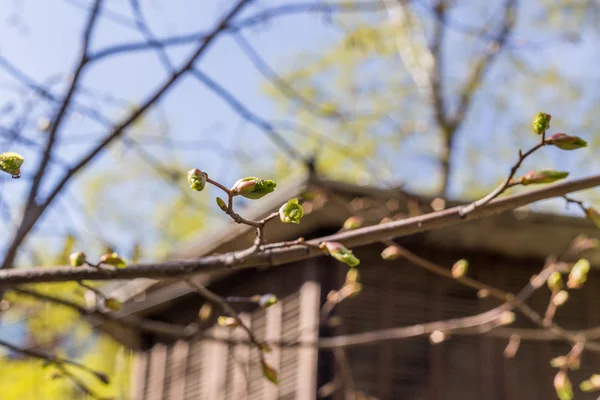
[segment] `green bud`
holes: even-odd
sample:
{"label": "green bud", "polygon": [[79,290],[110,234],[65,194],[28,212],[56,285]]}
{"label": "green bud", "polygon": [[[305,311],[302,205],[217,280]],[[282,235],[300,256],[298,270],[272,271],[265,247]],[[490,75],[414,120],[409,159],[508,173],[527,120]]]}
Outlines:
{"label": "green bud", "polygon": [[395,246],[389,246],[382,251],[381,255],[382,259],[387,260],[395,260],[401,257],[402,255],[402,251],[399,247],[394,245]]}
{"label": "green bud", "polygon": [[239,324],[236,318],[232,317],[223,316],[219,316],[217,320],[218,325],[224,327],[237,327]]}
{"label": "green bud", "polygon": [[223,211],[227,213],[228,211],[228,207],[224,200],[218,197],[216,198],[216,202],[219,208]]}
{"label": "green bud", "polygon": [[264,361],[261,361],[263,373],[263,376],[270,381],[275,384],[278,384],[279,380],[277,371],[263,360]]}
{"label": "green bud", "polygon": [[207,302],[202,305],[202,306],[199,311],[198,315],[200,320],[202,321],[206,321],[212,316],[213,308],[212,304],[211,304]]}
{"label": "green bud", "polygon": [[549,170],[534,170],[529,172],[522,177],[519,180],[522,185],[537,184],[546,183],[550,183],[566,178],[569,174],[568,172]]}
{"label": "green bud", "polygon": [[198,191],[202,191],[205,187],[207,180],[207,175],[203,172],[197,168],[195,168],[188,171],[187,176],[188,182],[190,185],[191,189]]}
{"label": "green bud", "polygon": [[24,162],[24,158],[20,155],[16,153],[12,152],[7,152],[0,154],[0,170],[7,173],[11,174],[13,178],[20,178],[20,168]]}
{"label": "green bud", "polygon": [[345,221],[343,226],[345,230],[351,230],[360,228],[363,224],[364,221],[363,218],[357,216],[353,216],[351,217],[350,217]]}
{"label": "green bud", "polygon": [[567,375],[566,371],[561,370],[557,374],[554,379],[554,385],[556,393],[560,400],[572,400],[574,395],[573,394],[573,390],[572,385]]}
{"label": "green bud", "polygon": [[358,282],[359,273],[357,269],[355,268],[350,268],[347,273],[345,283],[348,284],[354,283]]}
{"label": "green bud", "polygon": [[573,150],[585,147],[587,147],[587,142],[584,140],[576,136],[571,136],[564,133],[556,133],[550,137],[545,140],[545,144],[553,145],[563,150]]}
{"label": "green bud", "polygon": [[278,298],[273,294],[266,294],[259,297],[258,303],[261,308],[265,309],[274,305],[278,302]]}
{"label": "green bud", "polygon": [[120,257],[119,257],[117,253],[113,252],[114,253],[108,253],[103,255],[100,259],[100,263],[114,266],[118,268],[125,268],[126,266],[126,261]]}
{"label": "green bud", "polygon": [[593,222],[599,229],[600,227],[600,212],[594,208],[590,207],[585,209],[586,218]]}
{"label": "green bud", "polygon": [[86,260],[86,254],[82,252],[74,252],[76,253],[71,253],[69,257],[70,265],[74,267],[78,267],[84,265]]}
{"label": "green bud", "polygon": [[568,300],[569,294],[566,290],[561,290],[552,297],[552,303],[557,306],[561,306],[562,305]]}
{"label": "green bud", "polygon": [[563,281],[561,273],[557,271],[554,271],[549,277],[547,281],[547,285],[549,289],[553,292],[561,290],[563,286]]}
{"label": "green bud", "polygon": [[339,261],[348,265],[351,267],[355,267],[360,264],[360,260],[355,256],[353,255],[352,251],[348,249],[340,243],[336,242],[324,242],[319,245],[320,248]]}
{"label": "green bud", "polygon": [[567,357],[565,356],[559,356],[552,359],[551,358],[550,365],[554,368],[561,368],[565,366],[567,362]]}
{"label": "green bud", "polygon": [[290,223],[299,224],[304,214],[302,206],[299,204],[298,199],[294,198],[294,199],[287,200],[289,201],[280,207],[279,211],[279,215],[282,222],[286,223]]}
{"label": "green bud", "polygon": [[121,309],[123,305],[120,301],[114,298],[106,298],[104,302],[105,306],[111,310],[116,311],[122,310]]}
{"label": "green bud", "polygon": [[272,192],[275,190],[276,184],[273,180],[266,180],[254,177],[247,177],[237,181],[230,190],[236,195],[240,195],[249,199],[259,199]]}
{"label": "green bud", "polygon": [[567,287],[574,289],[581,288],[587,279],[587,275],[589,271],[591,266],[589,261],[585,259],[580,259],[573,267],[570,272],[569,277],[567,283]]}
{"label": "green bud", "polygon": [[550,128],[550,124],[551,116],[552,115],[541,112],[539,112],[534,118],[532,125],[533,129],[536,134],[540,135]]}
{"label": "green bud", "polygon": [[581,382],[580,387],[580,389],[584,392],[589,392],[596,391],[600,390],[600,375],[596,374],[593,374],[588,380]]}
{"label": "green bud", "polygon": [[464,259],[460,259],[462,260],[459,260],[453,265],[451,273],[454,278],[459,278],[464,276],[468,270],[469,264],[468,260]]}

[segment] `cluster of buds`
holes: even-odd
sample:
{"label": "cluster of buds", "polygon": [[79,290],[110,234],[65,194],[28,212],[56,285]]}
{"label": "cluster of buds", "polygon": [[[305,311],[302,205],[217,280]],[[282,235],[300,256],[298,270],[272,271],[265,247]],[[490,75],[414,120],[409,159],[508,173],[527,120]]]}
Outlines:
{"label": "cluster of buds", "polygon": [[589,261],[585,259],[580,259],[572,268],[569,274],[567,285],[568,288],[575,289],[581,288],[586,281],[587,280],[587,276],[591,266]]}
{"label": "cluster of buds", "polygon": [[197,168],[195,168],[188,171],[187,176],[188,182],[191,188],[192,189],[198,191],[202,191],[205,187],[207,180],[207,174]]}
{"label": "cluster of buds", "polygon": [[544,132],[550,128],[551,115],[543,112],[538,112],[540,113],[537,113],[533,120],[532,125],[534,132],[539,135],[543,134]]}
{"label": "cluster of buds", "polygon": [[261,198],[270,193],[274,191],[277,185],[274,181],[262,179],[254,177],[248,177],[240,179],[236,182],[230,190],[235,195],[240,195],[246,198],[255,200]]}
{"label": "cluster of buds", "polygon": [[345,246],[340,243],[336,242],[324,242],[319,245],[320,250],[321,249],[331,256],[339,261],[348,265],[351,267],[355,267],[360,264],[360,260],[353,254],[351,250],[347,249]]}
{"label": "cluster of buds", "polygon": [[25,159],[20,155],[16,153],[12,152],[6,152],[1,154],[0,155],[0,170],[9,174],[16,179],[20,178],[21,173],[20,169]]}
{"label": "cluster of buds", "polygon": [[285,223],[290,223],[299,224],[304,214],[303,208],[299,203],[298,199],[294,198],[289,200],[279,208],[279,216],[281,221]]}
{"label": "cluster of buds", "polygon": [[568,172],[551,170],[532,170],[524,175],[519,179],[519,183],[523,185],[536,184],[541,184],[550,183],[566,178],[569,174]]}

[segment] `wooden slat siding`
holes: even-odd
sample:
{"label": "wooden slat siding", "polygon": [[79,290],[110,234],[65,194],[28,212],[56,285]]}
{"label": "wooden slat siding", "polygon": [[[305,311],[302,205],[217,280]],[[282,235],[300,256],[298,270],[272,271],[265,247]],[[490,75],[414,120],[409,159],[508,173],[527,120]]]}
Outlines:
{"label": "wooden slat siding", "polygon": [[[501,347],[507,345],[509,341],[496,340],[496,350],[501,355],[497,356],[502,364],[504,388],[504,400],[518,400],[519,380],[517,376],[519,366],[515,358],[511,359],[507,359],[503,354],[504,349]],[[497,283],[497,287],[511,289],[506,273],[499,273],[496,281]]]}
{"label": "wooden slat siding", "polygon": [[[429,400],[442,400],[445,394],[443,390],[444,386],[444,343],[433,345],[430,352],[429,379]],[[443,311],[444,289],[443,283],[438,277],[431,277],[429,280],[429,289],[430,297],[428,300],[428,312],[430,321],[436,321],[441,319]]]}
{"label": "wooden slat siding", "polygon": [[[318,342],[318,331],[320,304],[320,285],[316,282],[304,282],[300,290],[300,299],[299,332],[298,337],[301,342]],[[297,395],[296,400],[312,400],[316,397],[317,358],[318,352],[316,347],[305,346],[298,349]]]}
{"label": "wooden slat siding", "polygon": [[206,393],[207,385],[203,372],[205,362],[204,360],[208,343],[209,342],[196,339],[190,343],[187,365],[184,400],[194,400],[203,398],[202,396]]}
{"label": "wooden slat siding", "polygon": [[[228,356],[228,345],[218,340],[212,340],[206,342],[205,354],[203,358],[204,363],[202,371],[204,377],[203,381],[206,388],[206,399],[215,400],[224,400],[225,396],[226,372]],[[228,339],[231,328],[216,326],[210,329],[213,336],[218,339]]]}
{"label": "wooden slat siding", "polygon": [[[299,353],[296,348],[285,347],[281,349],[279,376],[280,381],[278,387],[280,400],[296,399],[298,360]],[[298,340],[300,304],[299,293],[297,292],[282,301],[282,340]]]}
{"label": "wooden slat siding", "polygon": [[[496,378],[495,376],[494,351],[495,351],[493,338],[483,335],[480,340],[479,362],[481,367],[480,372],[481,391],[480,394],[482,399],[491,400],[498,399],[496,391],[494,387]],[[479,280],[490,285],[495,286],[497,272],[496,268],[486,268],[484,266],[476,269]],[[480,313],[486,311],[493,307],[493,300],[487,298],[479,300]]]}
{"label": "wooden slat siding", "polygon": [[[282,307],[280,302],[270,307],[266,311],[266,316],[265,339],[268,342],[277,342],[281,340],[282,326]],[[278,386],[263,378],[263,395],[264,400],[277,400],[279,393]],[[272,352],[265,355],[265,360],[274,368],[278,371],[280,370],[281,350],[280,346],[272,346]]]}
{"label": "wooden slat siding", "polygon": [[188,341],[180,340],[175,343],[172,350],[172,362],[170,366],[167,367],[171,369],[171,381],[168,396],[168,400],[185,400],[185,392],[187,369],[187,363],[190,345]]}
{"label": "wooden slat siding", "polygon": [[[240,344],[233,347],[233,358],[234,363],[232,381],[227,383],[228,389],[231,388],[228,392],[232,393],[232,400],[248,400],[248,384],[249,372],[250,346],[245,344]],[[247,333],[239,327],[233,331],[232,337],[241,341],[246,341],[249,339]],[[251,318],[249,314],[244,313],[240,315],[241,320],[252,330]]]}
{"label": "wooden slat siding", "polygon": [[158,343],[153,346],[150,355],[150,363],[147,387],[148,387],[146,398],[143,400],[162,400],[163,396],[163,392],[168,346]]}
{"label": "wooden slat siding", "polygon": [[[385,341],[379,345],[379,363],[378,367],[379,371],[378,376],[379,398],[388,399],[392,397],[392,377],[393,367],[394,349],[393,342]],[[392,328],[394,294],[393,296],[394,279],[391,275],[390,278],[383,281],[382,294],[382,302],[380,318],[380,329]]]}
{"label": "wooden slat siding", "polygon": [[[587,281],[584,293],[586,297],[587,315],[587,327],[590,328],[600,326],[600,314],[598,293],[600,293],[600,286],[597,275]],[[592,365],[597,369],[600,370],[600,355],[594,352],[589,352],[589,356],[592,361]]]}
{"label": "wooden slat siding", "polygon": [[[249,356],[250,356],[249,365],[250,365],[247,385],[248,399],[251,400],[264,400],[264,389],[265,381],[260,363],[259,352],[256,348],[252,347],[251,346]],[[252,329],[258,340],[264,340],[266,327],[266,314],[269,309],[265,310],[259,308],[252,312]]]}
{"label": "wooden slat siding", "polygon": [[149,361],[148,353],[144,351],[135,352],[133,357],[132,374],[133,380],[130,392],[130,396],[131,400],[143,400],[146,385],[148,368],[148,359]]}

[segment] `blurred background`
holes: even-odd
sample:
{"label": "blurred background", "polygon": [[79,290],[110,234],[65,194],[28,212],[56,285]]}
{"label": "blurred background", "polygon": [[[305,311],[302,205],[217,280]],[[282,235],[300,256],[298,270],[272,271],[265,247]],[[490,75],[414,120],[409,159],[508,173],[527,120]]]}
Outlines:
{"label": "blurred background", "polygon": [[[16,151],[25,157],[20,181],[5,173],[0,178],[0,243],[5,267],[65,264],[71,251],[83,250],[93,259],[112,249],[132,262],[158,260],[195,235],[227,221],[215,205],[213,191],[199,195],[189,191],[185,173],[196,166],[227,187],[243,176],[258,176],[282,182],[293,175],[305,173],[308,160],[314,160],[318,174],[362,185],[403,188],[414,193],[456,199],[474,199],[500,183],[517,157],[517,150],[531,147],[536,139],[530,127],[532,117],[541,110],[552,115],[551,131],[583,136],[590,146],[578,153],[546,148],[526,161],[523,172],[535,166],[569,171],[572,177],[586,176],[599,167],[596,119],[599,112],[600,4],[597,0],[470,0],[250,1],[213,37],[206,39],[237,4],[231,0],[194,1],[189,0],[4,0],[0,9],[0,136],[2,151]],[[0,338],[14,343],[52,348],[117,376],[109,387],[100,389],[113,397],[127,390],[130,353],[82,322],[74,311],[7,295],[0,305],[3,311]],[[5,398],[63,398],[70,384],[41,368],[41,364],[9,353],[0,363],[0,385]],[[39,290],[81,299],[79,285],[36,285]],[[562,202],[547,201],[535,206],[567,213]],[[85,60],[81,67],[84,36],[93,14]],[[596,202],[599,191],[589,191],[580,199]],[[181,72],[205,40],[211,43]]]}

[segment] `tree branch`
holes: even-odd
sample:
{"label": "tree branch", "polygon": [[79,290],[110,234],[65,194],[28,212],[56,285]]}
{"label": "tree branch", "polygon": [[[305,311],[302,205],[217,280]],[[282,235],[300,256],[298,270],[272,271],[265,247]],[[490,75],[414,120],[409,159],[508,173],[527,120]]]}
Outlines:
{"label": "tree branch", "polygon": [[564,195],[564,194],[600,186],[600,174],[589,177],[547,186],[536,190],[496,199],[462,217],[460,213],[462,206],[383,224],[347,231],[289,246],[270,248],[256,251],[253,247],[245,250],[218,255],[203,257],[196,260],[133,265],[123,269],[101,269],[89,267],[55,267],[33,268],[0,271],[0,285],[9,285],[40,282],[60,282],[78,280],[100,280],[144,278],[172,278],[227,269],[232,270],[263,266],[276,266],[325,254],[317,247],[321,243],[327,241],[339,242],[351,248],[370,244],[390,238],[401,237],[457,224],[512,210],[537,201]]}

